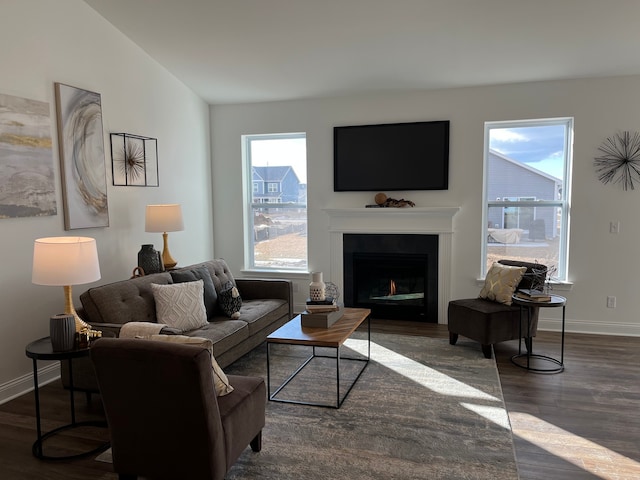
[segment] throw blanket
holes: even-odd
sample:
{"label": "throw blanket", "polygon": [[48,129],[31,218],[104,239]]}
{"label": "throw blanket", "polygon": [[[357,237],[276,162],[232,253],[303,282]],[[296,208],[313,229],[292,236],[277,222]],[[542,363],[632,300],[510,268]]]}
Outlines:
{"label": "throw blanket", "polygon": [[152,335],[159,334],[163,328],[168,325],[148,322],[129,322],[124,324],[120,331],[119,338],[150,338]]}

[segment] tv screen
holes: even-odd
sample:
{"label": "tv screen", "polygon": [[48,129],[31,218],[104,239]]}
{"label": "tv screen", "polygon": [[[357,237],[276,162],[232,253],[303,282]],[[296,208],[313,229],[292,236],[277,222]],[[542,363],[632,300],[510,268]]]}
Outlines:
{"label": "tv screen", "polygon": [[381,191],[404,190],[448,190],[449,138],[449,121],[421,122],[334,127],[334,191]]}

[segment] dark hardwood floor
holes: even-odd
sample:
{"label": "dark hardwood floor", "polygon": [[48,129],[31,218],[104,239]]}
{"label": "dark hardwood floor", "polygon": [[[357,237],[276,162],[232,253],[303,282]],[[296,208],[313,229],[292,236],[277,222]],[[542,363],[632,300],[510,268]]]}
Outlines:
{"label": "dark hardwood floor", "polygon": [[[528,372],[513,365],[509,358],[518,351],[517,341],[501,343],[495,350],[503,393],[512,425],[517,463],[521,480],[640,479],[640,338],[576,334],[567,333],[565,344],[565,372],[553,375]],[[72,461],[41,461],[32,456],[31,447],[35,439],[35,405],[33,393],[29,393],[0,406],[0,479],[15,480],[50,479],[117,479],[109,464],[95,461],[94,456]],[[44,432],[69,422],[69,396],[57,381],[41,388],[41,402]],[[68,431],[47,441],[46,446],[48,454],[64,452],[76,453],[94,447],[107,437],[105,429],[83,428]],[[448,338],[446,326],[413,322],[373,320],[372,331]],[[560,349],[560,333],[538,332],[533,351],[558,358]],[[99,396],[94,396],[91,404],[87,404],[83,394],[78,393],[76,402],[77,420],[101,419],[102,411]],[[480,356],[480,346],[465,344],[454,348],[476,348]]]}

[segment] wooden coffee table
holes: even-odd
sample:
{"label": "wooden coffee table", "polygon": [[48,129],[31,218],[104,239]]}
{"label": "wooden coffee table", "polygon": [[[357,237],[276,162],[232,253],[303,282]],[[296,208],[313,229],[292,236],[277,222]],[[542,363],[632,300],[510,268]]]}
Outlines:
{"label": "wooden coffee table", "polygon": [[[370,318],[371,310],[362,308],[344,308],[344,316],[329,328],[311,328],[302,326],[300,314],[267,337],[267,387],[270,401],[335,408],[340,407],[365,369],[370,359],[370,340],[371,336],[370,325]],[[316,358],[335,358],[336,380],[336,402],[327,404],[300,400],[275,398],[303,368]],[[271,367],[270,362],[272,344],[300,345],[312,347],[312,354],[271,394]],[[367,336],[368,346],[367,356],[362,358],[342,357],[341,348],[344,343],[351,335],[366,319],[367,323]],[[340,364],[341,360],[364,363],[362,367],[344,395],[340,395]],[[315,353],[318,347],[332,348],[336,350],[335,355],[323,355]]]}

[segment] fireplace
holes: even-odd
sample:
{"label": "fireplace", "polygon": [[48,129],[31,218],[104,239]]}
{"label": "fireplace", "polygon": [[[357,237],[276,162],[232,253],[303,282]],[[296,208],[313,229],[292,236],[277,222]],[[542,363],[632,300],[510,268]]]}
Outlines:
{"label": "fireplace", "polygon": [[438,235],[398,234],[344,234],[343,239],[344,302],[346,306],[371,308],[373,317],[418,320],[437,323],[438,319]]}
{"label": "fireplace", "polygon": [[[460,207],[439,206],[437,207],[388,208],[328,208],[324,210],[328,217],[330,248],[330,273],[324,277],[329,278],[341,289],[343,301],[346,288],[344,266],[343,237],[348,234],[381,234],[432,235],[437,237],[437,259],[429,258],[437,263],[437,281],[428,283],[428,288],[435,288],[436,294],[428,298],[437,297],[437,322],[443,324],[447,323],[447,306],[451,298],[452,252],[452,240],[454,228],[454,216],[460,211]],[[434,321],[430,315],[428,321]]]}

